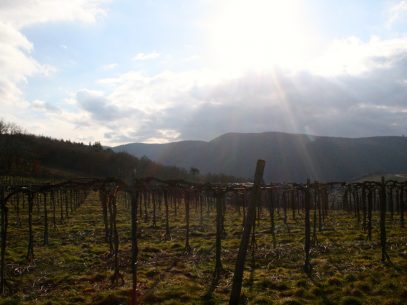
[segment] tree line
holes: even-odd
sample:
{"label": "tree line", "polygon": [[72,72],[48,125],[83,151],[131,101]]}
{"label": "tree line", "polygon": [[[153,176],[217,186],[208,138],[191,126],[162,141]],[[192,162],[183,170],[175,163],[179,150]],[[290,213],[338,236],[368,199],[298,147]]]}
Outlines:
{"label": "tree line", "polygon": [[200,175],[199,170],[195,168],[188,170],[174,166],[165,166],[151,160],[145,156],[139,158],[123,152],[117,153],[107,147],[103,147],[100,142],[86,144],[72,141],[31,134],[15,124],[6,122],[0,118],[0,176],[56,177],[61,178],[80,176],[95,177],[115,177],[126,180],[134,174],[139,178],[153,176],[164,179],[185,179],[190,181],[213,182],[224,182],[237,181],[235,177],[223,175],[209,174],[205,176]]}

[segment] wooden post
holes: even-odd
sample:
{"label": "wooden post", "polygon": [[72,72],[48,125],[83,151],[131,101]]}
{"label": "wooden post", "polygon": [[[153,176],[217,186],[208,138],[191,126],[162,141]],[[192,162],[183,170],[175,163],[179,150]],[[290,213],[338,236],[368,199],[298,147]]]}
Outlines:
{"label": "wooden post", "polygon": [[357,218],[357,226],[359,229],[360,223],[360,202],[359,189],[356,187],[355,186],[353,193],[354,196],[355,210]]}
{"label": "wooden post", "polygon": [[317,181],[314,182],[315,186],[313,195],[314,203],[313,207],[314,211],[313,222],[313,226],[312,245],[314,246],[318,244],[316,229],[317,223],[317,212],[319,197],[319,186]]}
{"label": "wooden post", "polygon": [[247,195],[248,194],[244,193],[242,195],[242,206],[243,214],[242,223],[242,227],[243,227],[245,222],[246,216],[246,203]]}
{"label": "wooden post", "polygon": [[256,214],[256,207],[259,202],[260,198],[260,186],[263,176],[265,164],[265,160],[258,160],[257,162],[254,180],[253,193],[252,200],[249,204],[247,211],[247,215],[242,233],[240,245],[233,278],[231,296],[230,295],[229,305],[239,305],[240,296],[242,285],[244,265],[246,257],[252,227],[254,223]]}
{"label": "wooden post", "polygon": [[282,197],[283,209],[283,222],[286,227],[288,227],[287,224],[287,207],[288,203],[287,198],[287,191],[283,191]]}
{"label": "wooden post", "polygon": [[7,230],[8,220],[7,209],[5,200],[4,195],[4,191],[2,187],[0,185],[0,205],[1,213],[0,217],[1,221],[1,263],[0,268],[1,266],[0,275],[0,295],[3,295],[5,292],[5,259],[7,239]]}
{"label": "wooden post", "polygon": [[139,192],[133,189],[131,191],[131,260],[132,282],[132,286],[131,305],[137,305],[137,261],[138,253],[137,230],[137,211],[139,195]]}
{"label": "wooden post", "polygon": [[404,227],[404,204],[405,206],[404,197],[405,189],[402,187],[400,191],[400,224],[403,229]]}
{"label": "wooden post", "polygon": [[139,215],[140,219],[142,218],[143,214],[143,209],[142,204],[143,206],[143,200],[145,200],[145,193],[141,192],[139,192],[139,202],[138,200],[139,206]]}
{"label": "wooden post", "polygon": [[276,242],[275,229],[275,225],[274,206],[274,194],[272,190],[270,188],[269,195],[269,205],[270,223],[270,227],[272,239],[273,248],[275,249],[276,247]]}
{"label": "wooden post", "polygon": [[156,222],[156,204],[157,194],[154,192],[151,193],[151,194],[153,206],[153,219],[152,224],[154,229],[155,228],[157,227]]}
{"label": "wooden post", "polygon": [[386,188],[385,181],[384,177],[382,177],[380,187],[380,235],[381,243],[382,257],[381,261],[383,262],[390,261],[390,259],[387,253],[386,246],[387,241],[386,232],[385,222],[386,220]]}
{"label": "wooden post", "polygon": [[192,249],[191,248],[189,242],[190,223],[190,193],[186,192],[185,193],[184,201],[185,205],[185,219],[186,223],[185,242],[185,251],[186,253],[190,253]]}
{"label": "wooden post", "polygon": [[203,227],[203,201],[202,194],[200,193],[198,193],[197,197],[199,202],[200,210],[200,225],[202,229]]}
{"label": "wooden post", "polygon": [[108,233],[109,233],[108,238],[110,252],[110,256],[113,256],[114,252],[113,235],[114,228],[113,230],[114,223],[113,210],[112,204],[113,206],[113,197],[111,193],[110,192],[112,192],[112,190],[111,189],[108,195],[107,196],[108,199],[107,200],[109,224],[109,228]]}
{"label": "wooden post", "polygon": [[165,226],[166,228],[165,239],[170,240],[171,238],[169,222],[169,214],[168,197],[168,191],[166,190],[164,190],[164,194],[165,212],[165,218],[166,223]]}
{"label": "wooden post", "polygon": [[318,232],[321,232],[322,230],[322,211],[321,213],[322,207],[323,195],[322,190],[319,186],[317,190],[318,194],[318,198],[317,202],[318,208]]}
{"label": "wooden post", "polygon": [[16,201],[17,199],[16,204],[16,225],[17,227],[21,227],[20,209],[20,194],[18,193],[14,196],[17,196]]}
{"label": "wooden post", "polygon": [[[350,214],[351,209],[350,206],[349,190],[347,189],[349,188],[346,184],[344,187],[344,192],[342,198],[342,209]],[[338,207],[339,209],[339,206]]]}
{"label": "wooden post", "polygon": [[370,242],[372,239],[372,212],[373,194],[374,190],[369,189],[367,197],[368,203],[367,216],[368,220],[367,221],[368,239]]}
{"label": "wooden post", "polygon": [[119,279],[120,279],[122,284],[124,284],[124,279],[122,275],[120,274],[119,265],[119,260],[118,256],[119,252],[119,237],[117,227],[117,201],[116,203],[117,198],[118,186],[110,196],[110,205],[112,208],[111,218],[112,220],[112,238],[114,265],[114,273],[111,278],[111,282],[115,287],[118,283]]}
{"label": "wooden post", "polygon": [[391,186],[389,189],[388,196],[388,198],[389,196],[388,201],[390,212],[390,218],[393,222],[394,215],[394,211],[393,194],[393,189]]}
{"label": "wooden post", "polygon": [[105,242],[108,242],[109,238],[108,218],[107,202],[108,198],[106,191],[106,190],[104,187],[99,190],[99,199],[101,203],[102,208],[102,212],[104,225],[104,233],[105,231],[104,238]]}
{"label": "wooden post", "polygon": [[54,191],[51,191],[51,195],[50,193],[51,199],[52,208],[53,222],[53,227],[55,230],[56,226],[56,210],[55,195]]}
{"label": "wooden post", "polygon": [[366,192],[365,185],[363,185],[362,188],[362,200],[361,198],[362,204],[363,218],[362,223],[362,227],[365,232],[367,228],[367,219],[366,202]]}
{"label": "wooden post", "polygon": [[60,206],[60,223],[62,224],[64,220],[64,213],[63,204],[62,191],[60,190],[59,189],[58,194]]}
{"label": "wooden post", "polygon": [[48,216],[47,199],[47,193],[44,192],[43,194],[44,198],[43,197],[44,215],[44,237],[43,241],[44,245],[48,245],[49,244],[49,240],[48,235],[49,237],[48,230]]}
{"label": "wooden post", "polygon": [[305,234],[304,245],[305,257],[304,270],[307,274],[311,272],[310,256],[310,235],[311,231],[310,224],[310,200],[311,202],[310,195],[310,183],[308,179],[307,184],[307,185],[305,189]]}
{"label": "wooden post", "polygon": [[65,197],[64,195],[65,199],[65,217],[68,221],[69,215],[69,203],[68,192],[66,189],[64,192]]}
{"label": "wooden post", "polygon": [[34,194],[30,191],[28,194],[28,207],[29,211],[28,212],[29,232],[29,238],[27,254],[27,260],[30,261],[34,258],[33,242],[34,244],[33,237],[32,220],[33,206]]}
{"label": "wooden post", "polygon": [[215,268],[213,280],[213,286],[215,286],[219,280],[220,274],[222,270],[221,255],[221,250],[222,228],[222,195],[223,194],[220,193],[216,194],[216,243]]}
{"label": "wooden post", "polygon": [[149,218],[148,212],[148,208],[147,204],[150,203],[150,193],[144,192],[144,222],[148,222]]}

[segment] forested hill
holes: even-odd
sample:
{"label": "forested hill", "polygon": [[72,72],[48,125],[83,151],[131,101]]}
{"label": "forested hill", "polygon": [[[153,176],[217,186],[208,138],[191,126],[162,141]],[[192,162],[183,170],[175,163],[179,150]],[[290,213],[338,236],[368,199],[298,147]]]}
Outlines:
{"label": "forested hill", "polygon": [[155,161],[168,165],[174,165],[185,168],[196,167],[203,173],[223,173],[240,177],[252,177],[256,160],[261,158],[266,160],[265,181],[304,181],[308,178],[324,181],[345,180],[353,180],[370,174],[400,173],[407,172],[407,138],[394,136],[384,137],[348,138],[313,136],[302,134],[293,134],[274,132],[265,133],[231,133],[225,134],[208,142],[198,141],[184,141],[165,144],[146,144],[136,143],[118,146],[112,149],[116,151],[125,151],[137,156],[145,155]]}
{"label": "forested hill", "polygon": [[100,143],[96,143],[89,145],[44,137],[25,134],[18,132],[13,134],[7,133],[0,133],[0,175],[38,176],[47,177],[68,177],[83,176],[128,178],[135,168],[137,176],[155,176],[166,179],[191,179],[191,174],[186,170],[170,166],[164,166],[145,158],[140,159],[126,153],[116,153],[110,149],[103,148]]}

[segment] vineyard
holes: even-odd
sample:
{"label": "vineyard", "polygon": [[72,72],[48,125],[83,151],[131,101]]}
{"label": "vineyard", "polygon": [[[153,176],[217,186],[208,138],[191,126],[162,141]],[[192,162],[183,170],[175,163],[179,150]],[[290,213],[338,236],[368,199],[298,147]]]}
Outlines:
{"label": "vineyard", "polygon": [[264,162],[258,161],[253,183],[225,184],[193,183],[181,180],[162,180],[154,178],[136,178],[125,182],[115,178],[99,179],[87,178],[48,183],[19,178],[3,177],[0,186],[1,219],[0,304],[97,304],[102,305],[125,304],[369,304],[405,304],[407,300],[407,231],[405,227],[405,212],[407,196],[407,182],[388,180],[347,183],[343,182],[263,183]]}

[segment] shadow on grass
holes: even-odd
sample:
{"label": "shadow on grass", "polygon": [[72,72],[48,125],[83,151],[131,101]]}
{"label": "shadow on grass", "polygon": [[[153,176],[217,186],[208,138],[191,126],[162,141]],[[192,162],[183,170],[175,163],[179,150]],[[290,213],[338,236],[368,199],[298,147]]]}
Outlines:
{"label": "shadow on grass", "polygon": [[211,284],[208,289],[206,293],[202,296],[202,301],[204,305],[214,305],[219,303],[215,300],[215,299],[213,294],[218,285],[221,278],[225,275],[226,271],[222,268],[216,272],[214,272],[213,277]]}

